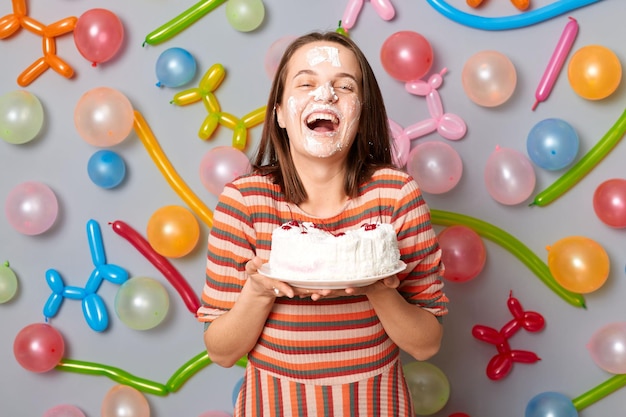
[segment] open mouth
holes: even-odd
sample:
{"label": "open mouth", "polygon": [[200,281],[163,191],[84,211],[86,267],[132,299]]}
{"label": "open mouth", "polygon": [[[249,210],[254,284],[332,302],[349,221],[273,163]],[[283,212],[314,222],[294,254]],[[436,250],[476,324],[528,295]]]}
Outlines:
{"label": "open mouth", "polygon": [[313,113],[307,117],[306,122],[306,126],[311,130],[318,133],[328,133],[336,131],[339,125],[339,120],[336,115],[329,113]]}

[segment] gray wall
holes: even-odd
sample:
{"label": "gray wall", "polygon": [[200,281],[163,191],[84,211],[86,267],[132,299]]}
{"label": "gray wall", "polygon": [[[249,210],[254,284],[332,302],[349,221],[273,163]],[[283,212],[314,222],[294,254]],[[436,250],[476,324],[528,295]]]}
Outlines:
{"label": "gray wall", "polygon": [[[145,234],[146,223],[153,212],[164,205],[185,205],[159,171],[134,133],[113,149],[121,154],[129,168],[125,183],[110,191],[95,186],[87,177],[87,160],[97,149],[83,141],[74,127],[73,114],[77,101],[87,91],[103,85],[120,90],[147,119],[169,160],[192,190],[213,210],[217,199],[203,188],[198,173],[201,157],[214,146],[231,144],[232,131],[221,127],[209,141],[198,140],[197,130],[207,113],[201,104],[178,108],[168,103],[176,92],[195,86],[200,76],[214,63],[224,64],[227,74],[216,95],[223,109],[239,117],[265,104],[270,82],[263,65],[267,50],[276,39],[318,29],[335,29],[347,1],[265,1],[266,16],[262,27],[250,33],[241,33],[229,26],[223,5],[166,43],[142,47],[144,36],[194,3],[157,0],[90,2],[52,0],[27,2],[30,16],[46,24],[101,6],[119,15],[125,26],[125,43],[115,58],[94,68],[78,53],[71,35],[57,38],[57,53],[77,72],[70,81],[49,70],[25,89],[39,97],[45,112],[45,125],[37,139],[25,145],[13,145],[0,140],[0,201],[20,182],[30,180],[46,182],[59,198],[60,212],[54,228],[38,236],[25,236],[12,229],[5,216],[0,217],[0,261],[8,260],[19,278],[19,294],[10,302],[0,305],[0,415],[6,416],[38,416],[57,404],[75,404],[90,417],[98,416],[105,393],[116,384],[108,378],[55,371],[39,374],[28,372],[17,364],[12,351],[14,336],[26,325],[43,321],[42,308],[50,293],[44,274],[50,267],[60,271],[67,285],[83,286],[93,269],[85,229],[90,218],[101,225],[107,260],[126,268],[132,276],[143,275],[162,280],[170,295],[170,310],[164,323],[148,332],[129,329],[115,315],[113,304],[118,286],[105,282],[99,291],[110,313],[109,329],[97,334],[87,326],[78,301],[66,300],[51,324],[63,334],[68,358],[114,366],[151,381],[165,383],[177,368],[203,350],[202,330],[175,291],[145,258],[114,232],[107,223],[121,219]],[[533,112],[534,91],[567,20],[566,15],[520,29],[495,32],[469,28],[445,18],[424,1],[395,1],[396,18],[389,22],[381,20],[367,1],[350,36],[364,48],[375,70],[387,102],[390,117],[405,127],[428,117],[425,99],[405,93],[404,85],[386,74],[378,57],[385,38],[400,30],[418,31],[431,42],[435,57],[431,73],[448,67],[440,93],[445,111],[459,115],[468,124],[467,136],[453,143],[434,133],[411,142],[443,141],[452,145],[464,161],[463,177],[457,187],[445,194],[424,196],[431,207],[474,216],[509,232],[545,261],[546,247],[567,236],[582,235],[598,241],[610,256],[611,276],[602,288],[586,296],[587,310],[569,305],[546,287],[524,264],[502,247],[486,239],[487,261],[482,274],[468,283],[448,283],[447,292],[451,301],[443,348],[431,362],[443,369],[451,384],[451,398],[439,417],[462,411],[474,417],[521,416],[530,398],[544,391],[559,391],[573,399],[612,376],[595,365],[586,346],[594,332],[606,324],[623,320],[625,295],[623,230],[609,228],[596,217],[591,201],[595,188],[606,179],[623,177],[623,145],[618,145],[602,163],[568,193],[547,207],[508,206],[497,203],[489,196],[482,176],[487,158],[499,144],[526,153],[526,136],[538,121],[555,116],[570,122],[580,135],[580,158],[605,134],[624,110],[624,86],[606,99],[594,102],[580,98],[569,85],[564,67],[550,98]],[[191,378],[178,392],[162,397],[147,394],[152,416],[197,416],[208,410],[232,411],[232,390],[242,375],[242,368],[224,369],[212,364]],[[484,375],[487,363],[495,353],[494,347],[472,337],[471,328],[478,323],[498,329],[512,318],[505,304],[511,290],[526,309],[544,315],[547,327],[539,333],[518,332],[511,341],[511,347],[535,352],[543,359],[535,364],[515,364],[511,373],[500,381],[491,381]],[[462,89],[461,74],[465,61],[476,52],[490,49],[505,53],[516,66],[518,83],[513,97],[501,107],[485,108],[472,103]],[[603,1],[568,13],[579,21],[580,30],[572,52],[586,45],[599,44],[612,49],[623,62],[625,29],[620,1]],[[41,39],[23,29],[0,43],[2,59],[0,94],[20,89],[16,77],[41,54]],[[190,85],[176,89],[156,88],[155,61],[167,47],[184,47],[198,59],[198,75]],[[170,260],[199,293],[204,279],[204,250],[208,227],[201,223],[200,243],[190,255]],[[580,412],[586,417],[624,414],[625,393],[622,389]],[[484,16],[505,16],[519,13],[509,1],[488,1],[480,10],[469,9],[462,0],[449,1],[462,10]],[[555,181],[565,171],[551,172],[535,166],[537,182],[535,194]],[[260,134],[260,127],[252,129],[248,154],[252,154]],[[0,15],[11,14],[10,1],[0,5]],[[553,2],[532,0],[533,9]]]}

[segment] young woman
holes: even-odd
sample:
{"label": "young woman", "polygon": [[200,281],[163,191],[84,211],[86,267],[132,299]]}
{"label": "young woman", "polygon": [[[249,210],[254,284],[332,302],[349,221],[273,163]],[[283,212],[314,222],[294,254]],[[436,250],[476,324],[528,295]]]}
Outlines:
{"label": "young woman", "polygon": [[[259,149],[253,164],[253,172],[226,186],[214,212],[214,223],[209,236],[206,278],[198,319],[206,323],[204,339],[209,357],[216,363],[229,368],[247,354],[248,361],[244,380],[235,408],[234,416],[414,416],[412,400],[405,381],[399,356],[402,349],[417,360],[425,360],[437,353],[442,337],[441,317],[447,313],[447,298],[443,292],[441,252],[432,227],[429,211],[413,178],[392,165],[391,140],[383,99],[371,67],[358,47],[347,37],[333,32],[308,34],[295,40],[287,49],[276,71]],[[383,222],[392,224],[396,230],[402,259],[408,265],[404,271],[364,287],[335,290],[307,290],[258,274],[258,270],[269,257],[272,230],[289,220],[310,221],[336,233],[357,228],[364,223]]]}

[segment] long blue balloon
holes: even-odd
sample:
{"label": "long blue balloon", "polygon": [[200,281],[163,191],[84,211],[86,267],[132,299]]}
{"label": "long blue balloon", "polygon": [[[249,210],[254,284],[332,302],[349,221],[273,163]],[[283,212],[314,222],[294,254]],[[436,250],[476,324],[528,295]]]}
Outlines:
{"label": "long blue balloon", "polygon": [[462,11],[452,6],[443,0],[426,0],[433,8],[446,17],[456,22],[473,28],[494,31],[515,29],[542,22],[585,6],[601,1],[603,0],[560,0],[545,6],[529,11],[515,15],[499,17],[485,17],[473,15]]}

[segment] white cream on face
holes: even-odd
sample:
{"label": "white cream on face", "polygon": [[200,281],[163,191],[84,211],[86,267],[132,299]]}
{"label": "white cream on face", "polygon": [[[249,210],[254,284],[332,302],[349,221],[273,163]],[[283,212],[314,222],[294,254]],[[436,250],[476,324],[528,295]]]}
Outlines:
{"label": "white cream on face", "polygon": [[339,52],[338,48],[327,46],[318,46],[310,49],[307,53],[306,57],[308,62],[310,66],[315,66],[323,62],[328,62],[334,67],[340,67],[341,63],[339,59]]}
{"label": "white cream on face", "polygon": [[310,97],[311,95],[315,101],[326,100],[330,100],[335,101],[339,98],[335,92],[334,88],[330,82],[324,84],[316,88],[316,89],[309,93]]}

